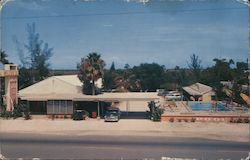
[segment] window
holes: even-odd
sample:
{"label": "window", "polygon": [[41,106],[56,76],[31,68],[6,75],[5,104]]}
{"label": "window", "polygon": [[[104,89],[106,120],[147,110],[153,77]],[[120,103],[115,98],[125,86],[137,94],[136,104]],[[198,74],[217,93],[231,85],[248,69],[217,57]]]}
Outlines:
{"label": "window", "polygon": [[73,112],[73,102],[69,100],[48,100],[47,105],[47,114],[72,114]]}

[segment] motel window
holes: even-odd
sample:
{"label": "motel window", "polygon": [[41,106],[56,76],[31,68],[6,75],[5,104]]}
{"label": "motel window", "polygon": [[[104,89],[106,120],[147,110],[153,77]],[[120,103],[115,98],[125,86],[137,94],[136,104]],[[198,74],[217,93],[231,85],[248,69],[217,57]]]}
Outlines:
{"label": "motel window", "polygon": [[67,113],[67,101],[60,101],[61,103],[60,107],[61,105],[61,113]]}
{"label": "motel window", "polygon": [[[68,99],[67,104],[68,108],[67,106],[67,112],[69,113],[73,113],[73,101],[69,101]],[[69,106],[70,106],[70,107],[69,108]]]}
{"label": "motel window", "polygon": [[59,107],[59,103],[60,101],[59,100],[55,100],[54,103],[53,112],[56,114],[60,114],[59,109],[60,105]]}
{"label": "motel window", "polygon": [[53,113],[53,101],[48,101],[47,104],[47,113]]}
{"label": "motel window", "polygon": [[73,102],[69,100],[49,100],[47,103],[47,114],[72,114],[73,112]]}

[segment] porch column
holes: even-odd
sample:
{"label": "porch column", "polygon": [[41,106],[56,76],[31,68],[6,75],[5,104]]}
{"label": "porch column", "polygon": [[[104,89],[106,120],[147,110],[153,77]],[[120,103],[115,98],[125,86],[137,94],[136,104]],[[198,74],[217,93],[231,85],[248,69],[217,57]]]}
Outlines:
{"label": "porch column", "polygon": [[100,109],[99,100],[98,103],[98,109],[97,107],[98,111],[97,114],[97,118],[100,119]]}
{"label": "porch column", "polygon": [[104,114],[103,103],[101,103],[101,115],[103,118]]}

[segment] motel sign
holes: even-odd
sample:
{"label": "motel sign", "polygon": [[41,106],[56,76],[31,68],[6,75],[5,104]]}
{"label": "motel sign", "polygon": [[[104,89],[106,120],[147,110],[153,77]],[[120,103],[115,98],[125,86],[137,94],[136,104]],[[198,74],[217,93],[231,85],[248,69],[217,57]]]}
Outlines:
{"label": "motel sign", "polygon": [[1,95],[1,99],[2,98],[5,105],[6,105],[6,109],[7,111],[11,111],[14,109],[14,105],[18,103],[18,98],[17,94],[18,90],[18,81],[17,76],[18,78],[18,73],[17,66],[13,64],[5,64],[3,68],[1,69],[0,70],[0,77],[4,82],[4,95]]}

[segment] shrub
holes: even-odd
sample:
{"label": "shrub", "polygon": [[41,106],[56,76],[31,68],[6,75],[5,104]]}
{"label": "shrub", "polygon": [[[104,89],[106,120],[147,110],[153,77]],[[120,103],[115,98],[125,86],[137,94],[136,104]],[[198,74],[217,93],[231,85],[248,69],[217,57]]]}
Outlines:
{"label": "shrub", "polygon": [[150,119],[154,121],[160,121],[161,120],[161,116],[164,112],[164,109],[163,109],[158,106],[156,106],[154,101],[152,101],[148,103],[148,106],[150,110],[149,112],[150,114]]}
{"label": "shrub", "polygon": [[184,119],[184,122],[188,122],[188,119]]}
{"label": "shrub", "polygon": [[25,103],[21,103],[17,105],[14,105],[14,107],[13,111],[6,111],[5,108],[1,114],[1,118],[2,117],[6,119],[11,118],[17,119],[16,118],[24,116],[25,120],[27,120],[31,118],[30,115],[28,107]]}
{"label": "shrub", "polygon": [[182,120],[180,119],[178,119],[178,122],[182,122]]}
{"label": "shrub", "polygon": [[195,122],[196,120],[196,118],[192,118],[191,121],[191,122]]}
{"label": "shrub", "polygon": [[234,123],[234,119],[232,117],[229,122],[232,123]]}
{"label": "shrub", "polygon": [[169,121],[170,122],[174,122],[174,118],[170,118]]}
{"label": "shrub", "polygon": [[13,117],[12,112],[10,111],[4,111],[1,113],[1,117],[5,118],[3,119],[8,119],[12,117]]}
{"label": "shrub", "polygon": [[23,114],[23,105],[15,105],[13,111],[13,113],[12,114],[14,119],[19,118],[17,117],[22,117],[23,116],[22,112]]}
{"label": "shrub", "polygon": [[242,119],[240,118],[238,118],[236,122],[238,123],[242,123]]}
{"label": "shrub", "polygon": [[244,121],[244,123],[249,123],[249,119],[247,118],[245,118]]}
{"label": "shrub", "polygon": [[28,112],[24,112],[24,119],[27,120],[31,119],[30,113]]}
{"label": "shrub", "polygon": [[22,111],[24,115],[24,119],[27,120],[31,119],[31,118],[28,105],[24,103],[20,103],[20,105],[19,105],[22,109]]}

